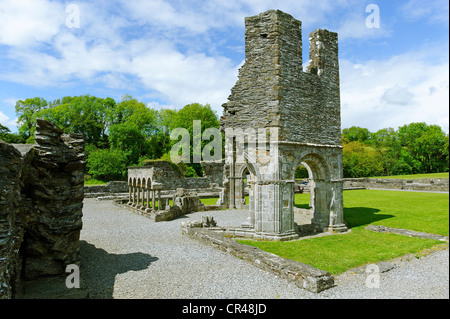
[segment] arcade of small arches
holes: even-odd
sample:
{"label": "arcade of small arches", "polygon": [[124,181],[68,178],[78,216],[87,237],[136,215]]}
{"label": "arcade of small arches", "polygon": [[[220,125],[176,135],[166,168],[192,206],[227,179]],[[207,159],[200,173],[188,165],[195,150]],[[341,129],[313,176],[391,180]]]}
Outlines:
{"label": "arcade of small arches", "polygon": [[[330,147],[317,146],[302,148],[286,148],[282,149],[277,176],[264,174],[264,166],[257,161],[251,161],[247,159],[245,163],[229,162],[229,175],[226,187],[228,195],[224,198],[228,207],[232,209],[249,209],[249,216],[246,222],[240,226],[246,228],[253,229],[264,238],[286,240],[293,239],[297,237],[294,221],[294,211],[301,211],[295,207],[295,195],[296,191],[295,172],[299,166],[305,167],[308,173],[308,187],[311,195],[307,214],[311,217],[311,227],[307,228],[309,232],[321,232],[325,231],[340,232],[347,230],[343,217],[343,200],[342,196],[343,182],[339,165],[341,161],[342,151],[341,147]],[[246,203],[245,188],[248,188],[248,207]]]}
{"label": "arcade of small arches", "polygon": [[129,200],[127,204],[132,207],[139,210],[149,213],[153,211],[164,210],[167,204],[167,199],[161,197],[161,192],[163,188],[161,183],[152,182],[151,178],[139,177],[131,177],[128,179],[129,193]]}

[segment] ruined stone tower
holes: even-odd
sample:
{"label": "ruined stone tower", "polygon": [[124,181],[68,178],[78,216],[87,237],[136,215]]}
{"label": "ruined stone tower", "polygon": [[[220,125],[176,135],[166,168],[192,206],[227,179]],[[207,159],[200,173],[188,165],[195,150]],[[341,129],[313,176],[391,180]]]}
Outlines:
{"label": "ruined stone tower", "polygon": [[221,126],[226,135],[224,181],[226,188],[223,199],[230,208],[242,208],[244,199],[243,188],[244,175],[249,174],[248,184],[250,196],[250,215],[247,227],[254,229],[255,237],[274,239],[291,239],[297,237],[293,218],[295,171],[299,165],[305,165],[314,181],[311,206],[315,207],[312,225],[319,231],[327,230],[336,231],[346,230],[343,218],[342,189],[342,148],[341,144],[338,42],[336,33],[318,29],[310,34],[310,62],[307,71],[303,72],[301,22],[278,10],[271,10],[245,19],[245,63],[239,71],[239,79],[232,89],[228,101],[222,105],[224,109]]}

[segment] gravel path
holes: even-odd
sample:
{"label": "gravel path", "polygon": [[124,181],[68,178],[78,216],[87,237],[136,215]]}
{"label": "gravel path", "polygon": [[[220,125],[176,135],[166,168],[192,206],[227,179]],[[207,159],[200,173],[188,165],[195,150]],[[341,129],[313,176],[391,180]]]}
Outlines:
{"label": "gravel path", "polygon": [[84,206],[83,227],[80,239],[82,265],[80,270],[81,286],[89,290],[91,298],[149,298],[228,299],[252,299],[333,298],[449,298],[449,260],[448,249],[418,259],[414,258],[409,261],[399,261],[394,269],[380,275],[379,288],[369,288],[365,285],[367,274],[346,273],[336,278],[336,287],[317,294],[299,288],[283,279],[259,269],[240,259],[181,235],[180,224],[190,219],[200,220],[202,215],[212,215],[220,226],[237,226],[247,218],[246,211],[223,211],[194,213],[172,221],[155,223],[151,220],[127,210],[116,206],[110,201],[98,201],[94,199],[85,199]]}

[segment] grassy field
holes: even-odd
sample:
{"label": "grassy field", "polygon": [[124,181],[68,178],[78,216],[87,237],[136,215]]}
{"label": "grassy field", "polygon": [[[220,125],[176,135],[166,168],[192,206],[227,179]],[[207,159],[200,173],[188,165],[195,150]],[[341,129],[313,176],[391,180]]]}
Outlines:
{"label": "grassy field", "polygon": [[444,172],[446,173],[438,173],[424,174],[404,175],[387,176],[371,177],[369,178],[373,178],[392,179],[406,179],[413,180],[417,179],[434,178],[444,178],[449,179],[449,172]]}
{"label": "grassy field", "polygon": [[[299,261],[327,271],[333,274],[339,274],[351,268],[378,261],[391,259],[409,253],[415,254],[421,251],[435,246],[440,247],[448,245],[435,240],[412,238],[400,235],[377,233],[364,229],[369,224],[408,229],[449,236],[449,194],[443,194],[383,191],[379,190],[357,190],[344,192],[344,214],[346,221],[351,229],[350,233],[288,242],[280,242],[241,240],[239,242],[255,246],[283,257]],[[296,205],[305,206],[309,203],[309,194],[296,194]]]}
{"label": "grassy field", "polygon": [[98,180],[91,178],[84,181],[85,186],[86,185],[105,185],[108,183],[105,181]]}

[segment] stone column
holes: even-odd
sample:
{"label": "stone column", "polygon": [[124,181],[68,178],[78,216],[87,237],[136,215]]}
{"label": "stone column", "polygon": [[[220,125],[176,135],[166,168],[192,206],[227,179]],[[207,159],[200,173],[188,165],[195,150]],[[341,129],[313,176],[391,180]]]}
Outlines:
{"label": "stone column", "polygon": [[137,203],[136,207],[138,210],[141,206],[141,185],[138,185],[137,188]]}
{"label": "stone column", "polygon": [[155,207],[156,196],[155,196],[157,191],[158,201],[158,210],[162,210],[161,196],[162,184],[160,183],[154,183],[153,186],[154,190],[153,197],[154,195],[153,204],[153,209],[156,210]]}
{"label": "stone column", "polygon": [[241,227],[246,228],[254,228],[255,222],[255,202],[254,193],[255,185],[255,181],[251,180],[251,175],[249,175],[249,180],[248,178],[247,183],[249,190],[249,215],[246,221],[247,222],[242,223]]}
{"label": "stone column", "polygon": [[152,210],[155,211],[155,189],[152,189]]}
{"label": "stone column", "polygon": [[158,210],[162,210],[161,194],[161,190],[158,190]]}
{"label": "stone column", "polygon": [[290,240],[298,238],[298,234],[295,232],[293,219],[293,204],[292,200],[293,186],[294,181],[282,181],[259,181],[256,183],[257,197],[255,211],[255,238],[275,240]]}
{"label": "stone column", "polygon": [[235,205],[236,209],[243,209],[244,203],[243,205],[243,200],[245,201],[244,191],[243,182],[243,178],[241,177],[234,177],[235,193]]}
{"label": "stone column", "polygon": [[133,200],[132,207],[136,207],[137,205],[137,185],[133,185]]}
{"label": "stone column", "polygon": [[132,205],[132,187],[131,183],[128,184],[129,188],[129,200],[127,204],[128,205]]}
{"label": "stone column", "polygon": [[328,191],[330,196],[329,207],[329,222],[328,231],[334,233],[347,231],[348,229],[344,222],[343,205],[343,180],[336,180],[329,183]]}

